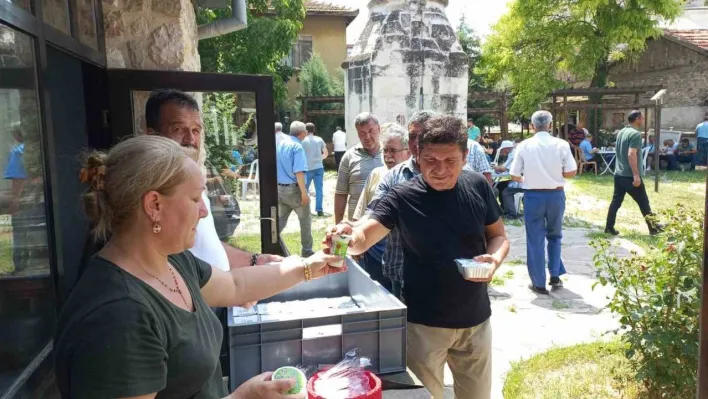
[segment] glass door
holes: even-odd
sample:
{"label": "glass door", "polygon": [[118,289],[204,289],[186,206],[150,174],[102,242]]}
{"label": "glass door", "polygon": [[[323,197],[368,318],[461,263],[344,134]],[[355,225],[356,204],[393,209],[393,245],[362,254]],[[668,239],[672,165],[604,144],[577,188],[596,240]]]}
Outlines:
{"label": "glass door", "polygon": [[176,89],[190,94],[199,104],[202,117],[203,129],[201,140],[200,157],[207,175],[207,190],[216,228],[221,240],[234,246],[251,252],[281,254],[285,252],[279,240],[277,225],[277,194],[272,77],[201,73],[122,70],[108,70],[110,101],[110,121],[112,136],[108,142],[115,143],[126,137],[145,133],[148,125],[145,116],[145,105],[152,91],[163,89]]}

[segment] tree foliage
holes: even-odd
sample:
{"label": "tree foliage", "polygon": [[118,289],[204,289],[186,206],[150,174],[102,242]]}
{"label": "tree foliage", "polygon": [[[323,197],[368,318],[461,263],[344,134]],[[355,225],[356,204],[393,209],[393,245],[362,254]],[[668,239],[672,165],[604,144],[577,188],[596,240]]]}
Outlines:
{"label": "tree foliage", "polygon": [[[292,74],[292,69],[279,62],[289,54],[293,42],[302,28],[306,11],[302,0],[248,0],[248,28],[225,35],[199,41],[199,52],[201,59],[202,71],[207,72],[256,74],[274,75],[275,101],[279,103],[287,99],[287,90],[285,84]],[[221,9],[210,9],[200,7],[197,14],[197,24],[205,24],[218,19],[227,18],[231,15],[231,8]]]}
{"label": "tree foliage", "polygon": [[509,7],[508,12],[498,21],[483,47],[479,70],[492,82],[508,82],[515,96],[513,110],[521,113],[534,111],[550,91],[562,87],[568,80],[589,81],[591,87],[606,87],[611,57],[634,57],[643,50],[647,39],[659,37],[662,33],[658,26],[660,20],[671,21],[680,15],[683,0],[515,0]]}
{"label": "tree foliage", "polygon": [[[324,62],[319,54],[313,53],[311,59],[302,65],[299,77],[302,87],[301,96],[344,96],[344,84],[343,71],[340,69],[337,76],[330,75]],[[317,126],[318,135],[327,141],[331,140],[331,135],[337,125],[343,125],[344,121],[342,117],[332,116],[316,116],[308,118]],[[307,108],[314,110],[326,110],[343,109],[343,103],[310,103]]]}
{"label": "tree foliage", "polygon": [[[481,54],[481,40],[476,34],[473,28],[467,24],[465,15],[463,14],[460,19],[460,23],[456,32],[457,38],[463,50],[469,57],[469,80],[468,89],[470,93],[475,92],[488,92],[492,90],[486,82],[485,77],[476,72],[476,67],[479,62]],[[477,126],[481,129],[498,124],[499,122],[494,115],[475,115],[471,116]],[[486,108],[495,106],[494,102],[477,100],[468,101],[468,108]]]}

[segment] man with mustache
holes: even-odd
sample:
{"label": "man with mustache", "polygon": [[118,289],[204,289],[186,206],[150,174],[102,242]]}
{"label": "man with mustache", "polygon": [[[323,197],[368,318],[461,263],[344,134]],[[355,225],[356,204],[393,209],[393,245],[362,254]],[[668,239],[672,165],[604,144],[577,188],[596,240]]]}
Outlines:
{"label": "man with mustache", "polygon": [[[153,91],[147,101],[145,111],[147,134],[158,135],[172,139],[184,147],[193,159],[198,159],[202,142],[203,126],[199,106],[195,99],[188,94],[177,90],[165,89]],[[250,253],[233,247],[219,240],[206,191],[202,195],[209,212],[207,217],[200,220],[198,225],[195,246],[190,250],[194,255],[208,263],[227,271],[232,268],[268,264],[266,263],[281,261],[282,257],[275,255]]]}
{"label": "man with mustache", "polygon": [[379,140],[380,126],[377,117],[370,113],[366,112],[356,116],[355,125],[360,143],[346,151],[341,161],[338,172],[338,177],[335,192],[335,223],[341,222],[344,218],[344,212],[348,204],[348,213],[347,220],[352,220],[355,209],[369,175],[374,169],[383,165]]}
{"label": "man with mustache", "polygon": [[[491,395],[492,334],[490,321],[491,311],[487,285],[507,255],[509,246],[501,219],[501,213],[492,188],[481,174],[467,169],[468,139],[463,121],[453,116],[436,116],[424,123],[418,141],[417,163],[421,174],[395,186],[375,204],[369,217],[356,225],[341,224],[328,233],[326,244],[331,245],[331,234],[351,234],[350,255],[360,255],[395,229],[399,230],[404,254],[405,301],[408,306],[407,343],[407,364],[435,399],[443,398],[444,385],[443,378],[444,364],[448,363],[453,374],[455,398],[488,399]],[[455,259],[471,259],[491,265],[485,277],[465,279],[457,270]]]}

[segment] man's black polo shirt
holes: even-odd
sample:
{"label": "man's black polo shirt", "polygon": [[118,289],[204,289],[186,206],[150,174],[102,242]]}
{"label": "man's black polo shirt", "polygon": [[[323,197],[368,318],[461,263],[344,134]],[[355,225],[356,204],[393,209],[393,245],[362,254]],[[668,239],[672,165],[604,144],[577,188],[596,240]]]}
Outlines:
{"label": "man's black polo shirt", "polygon": [[446,191],[435,191],[425,183],[422,175],[394,187],[375,207],[371,216],[389,229],[397,228],[402,238],[404,257],[404,294],[408,308],[408,321],[433,327],[452,328],[469,328],[482,323],[490,317],[491,311],[486,283],[475,283],[465,280],[459,273],[454,260],[460,258],[471,258],[486,253],[485,226],[495,223],[499,218],[501,213],[492,189],[482,174],[463,170],[455,187]]}

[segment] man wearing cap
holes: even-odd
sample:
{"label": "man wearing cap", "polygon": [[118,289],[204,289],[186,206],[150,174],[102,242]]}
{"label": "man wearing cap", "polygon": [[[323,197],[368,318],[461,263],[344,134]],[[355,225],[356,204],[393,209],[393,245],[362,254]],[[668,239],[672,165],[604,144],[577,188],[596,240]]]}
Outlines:
{"label": "man wearing cap", "polygon": [[[499,182],[496,187],[499,191],[499,199],[502,206],[503,214],[505,218],[519,218],[514,203],[514,195],[523,192],[520,184],[512,180],[506,180],[508,181]],[[508,173],[515,156],[515,144],[508,140],[506,140],[501,143],[499,150],[503,156],[506,153],[508,153],[507,159],[503,165],[497,166],[494,168],[495,174],[501,174]]]}

